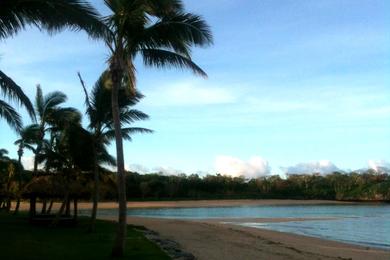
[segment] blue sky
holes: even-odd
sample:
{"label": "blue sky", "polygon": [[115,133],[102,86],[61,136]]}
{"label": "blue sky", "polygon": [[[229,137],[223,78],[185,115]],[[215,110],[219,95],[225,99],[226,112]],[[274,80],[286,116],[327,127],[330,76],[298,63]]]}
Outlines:
{"label": "blue sky", "polygon": [[[156,130],[153,135],[135,136],[133,142],[124,144],[127,168],[148,171],[160,170],[166,172],[219,172],[235,175],[257,176],[269,173],[291,172],[302,169],[324,170],[361,168],[378,164],[387,165],[390,160],[390,35],[390,5],[388,1],[365,0],[317,0],[286,0],[240,1],[236,0],[192,1],[186,0],[185,4],[188,11],[202,15],[211,25],[215,40],[214,46],[203,49],[194,49],[193,58],[209,75],[208,79],[197,78],[189,72],[178,70],[158,70],[145,68],[137,61],[138,89],[147,96],[137,107],[151,116],[151,121],[136,124]],[[84,33],[65,32],[51,37],[34,29],[30,29],[0,43],[0,68],[15,80],[30,97],[34,96],[36,83],[41,83],[44,93],[59,89],[68,95],[67,105],[76,107],[83,111],[83,94],[75,72],[80,71],[90,87],[105,68],[108,53],[102,43],[89,40]],[[12,143],[17,137],[1,119],[0,147],[8,149],[16,158],[16,148]],[[107,12],[99,1],[91,1],[102,13]],[[31,154],[26,153],[26,165],[31,159]],[[27,119],[26,113],[21,109],[22,116]]]}

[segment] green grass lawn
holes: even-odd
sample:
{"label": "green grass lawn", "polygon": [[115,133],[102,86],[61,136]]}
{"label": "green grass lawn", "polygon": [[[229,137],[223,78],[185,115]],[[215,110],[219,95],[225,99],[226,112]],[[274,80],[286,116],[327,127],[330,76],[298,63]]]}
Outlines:
{"label": "green grass lawn", "polygon": [[[97,221],[96,226],[96,231],[93,233],[87,233],[88,218],[81,218],[77,227],[58,227],[54,228],[34,226],[29,224],[26,215],[15,216],[5,213],[0,213],[0,260],[29,259],[36,259],[42,260],[46,259],[55,260],[65,259],[69,260],[84,259],[109,259],[116,228],[116,224],[106,221]],[[170,259],[161,249],[148,240],[139,232],[129,226],[128,231],[125,257],[122,259]]]}

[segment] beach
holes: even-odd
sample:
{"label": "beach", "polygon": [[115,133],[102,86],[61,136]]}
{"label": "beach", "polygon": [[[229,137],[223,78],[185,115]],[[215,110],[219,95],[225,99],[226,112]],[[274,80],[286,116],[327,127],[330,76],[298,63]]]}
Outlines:
{"label": "beach", "polygon": [[[328,240],[305,236],[236,225],[240,222],[263,222],[307,221],[311,218],[230,218],[191,220],[152,218],[128,217],[128,224],[145,227],[158,233],[162,239],[168,239],[177,242],[183,250],[192,254],[198,259],[222,259],[226,260],[234,259],[345,259],[386,260],[390,259],[390,251],[365,247]],[[308,200],[215,200],[203,201],[179,201],[143,202],[128,202],[128,208],[152,208],[191,207],[220,207],[252,205],[285,205],[354,204],[350,202]],[[112,202],[103,202],[98,204],[100,209],[117,209],[117,204]],[[91,203],[80,203],[79,209],[91,209]],[[104,219],[115,221],[116,217],[100,217]],[[23,204],[24,209],[27,204]]]}
{"label": "beach", "polygon": [[[135,201],[127,203],[127,209],[144,208],[183,208],[206,207],[223,207],[244,206],[248,206],[265,205],[263,206],[272,205],[317,205],[356,204],[356,202],[333,201],[329,200],[288,200],[266,199],[262,200],[246,199],[238,200],[193,200],[171,201]],[[99,202],[99,209],[114,209],[118,208],[118,204],[115,202]],[[92,207],[91,202],[78,202],[78,209],[91,209]],[[28,210],[29,204],[23,201],[19,207],[23,210]],[[54,203],[53,209],[58,209],[61,203]],[[41,203],[37,203],[37,207],[39,207]]]}
{"label": "beach", "polygon": [[[158,232],[162,238],[169,239],[178,242],[184,250],[191,253],[198,259],[205,260],[222,259],[226,260],[241,259],[316,259],[360,259],[365,260],[374,259],[378,260],[381,259],[386,260],[390,259],[390,252],[382,250],[370,248],[370,249],[338,242],[303,236],[273,231],[239,226],[231,224],[224,224],[215,220],[210,221],[206,220],[180,220],[148,218],[128,217],[128,223],[130,224],[143,226],[151,230]],[[281,219],[258,219],[258,221],[266,222],[275,221],[288,221]]]}

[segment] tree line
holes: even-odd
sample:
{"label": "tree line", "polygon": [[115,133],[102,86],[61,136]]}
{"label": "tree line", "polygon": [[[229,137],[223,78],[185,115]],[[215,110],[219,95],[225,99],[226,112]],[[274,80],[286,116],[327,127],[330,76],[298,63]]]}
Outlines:
{"label": "tree line", "polygon": [[268,176],[248,180],[243,177],[232,177],[219,174],[200,177],[198,174],[173,176],[166,176],[159,174],[149,174],[143,175],[136,173],[127,173],[127,187],[128,199],[157,199],[239,199],[243,198],[262,199],[316,199],[335,200],[390,201],[390,176],[387,172],[379,174],[369,170],[364,173],[341,173],[337,172],[326,175],[313,174],[309,175],[305,174],[300,174],[288,175],[287,178],[282,178],[278,175]]}
{"label": "tree line", "polygon": [[[309,199],[355,201],[390,201],[390,173],[378,173],[372,170],[368,170],[362,173],[353,172],[347,173],[335,172],[327,175],[313,174],[295,174],[282,178],[278,175],[265,176],[252,179],[247,179],[243,177],[233,177],[219,174],[202,176],[195,174],[187,175],[183,174],[170,176],[159,173],[141,174],[134,172],[126,172],[126,192],[128,201],[137,200],[189,200],[212,199]],[[117,199],[115,173],[102,168],[100,172],[99,180],[100,184],[99,195],[100,200],[112,201]],[[94,196],[93,171],[80,171],[77,179],[79,183],[77,194],[77,198],[84,200],[89,200]],[[17,166],[16,160],[11,167],[3,162],[0,166],[0,183],[3,190],[7,187],[16,187],[18,179],[14,177],[9,180],[9,173],[10,169]],[[33,179],[33,171],[25,171],[23,181],[26,187]],[[44,192],[52,192],[44,186]],[[55,193],[50,196],[55,198]]]}

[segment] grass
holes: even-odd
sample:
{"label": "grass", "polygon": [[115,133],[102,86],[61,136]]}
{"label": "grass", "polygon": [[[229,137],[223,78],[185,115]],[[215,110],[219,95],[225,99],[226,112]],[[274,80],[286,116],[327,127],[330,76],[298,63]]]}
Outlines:
{"label": "grass", "polygon": [[[111,222],[98,220],[96,223],[96,231],[93,233],[87,233],[88,218],[80,218],[79,224],[75,227],[58,227],[54,228],[29,225],[26,215],[22,215],[15,216],[5,213],[0,213],[0,259],[4,260],[25,259],[35,259],[40,260],[49,259],[60,260],[65,259],[70,260],[85,259],[110,259],[111,248],[115,236],[116,224]],[[139,232],[129,226],[128,231],[125,257],[122,259],[135,259],[143,260],[152,259],[163,260],[170,259],[160,248],[148,240]]]}

